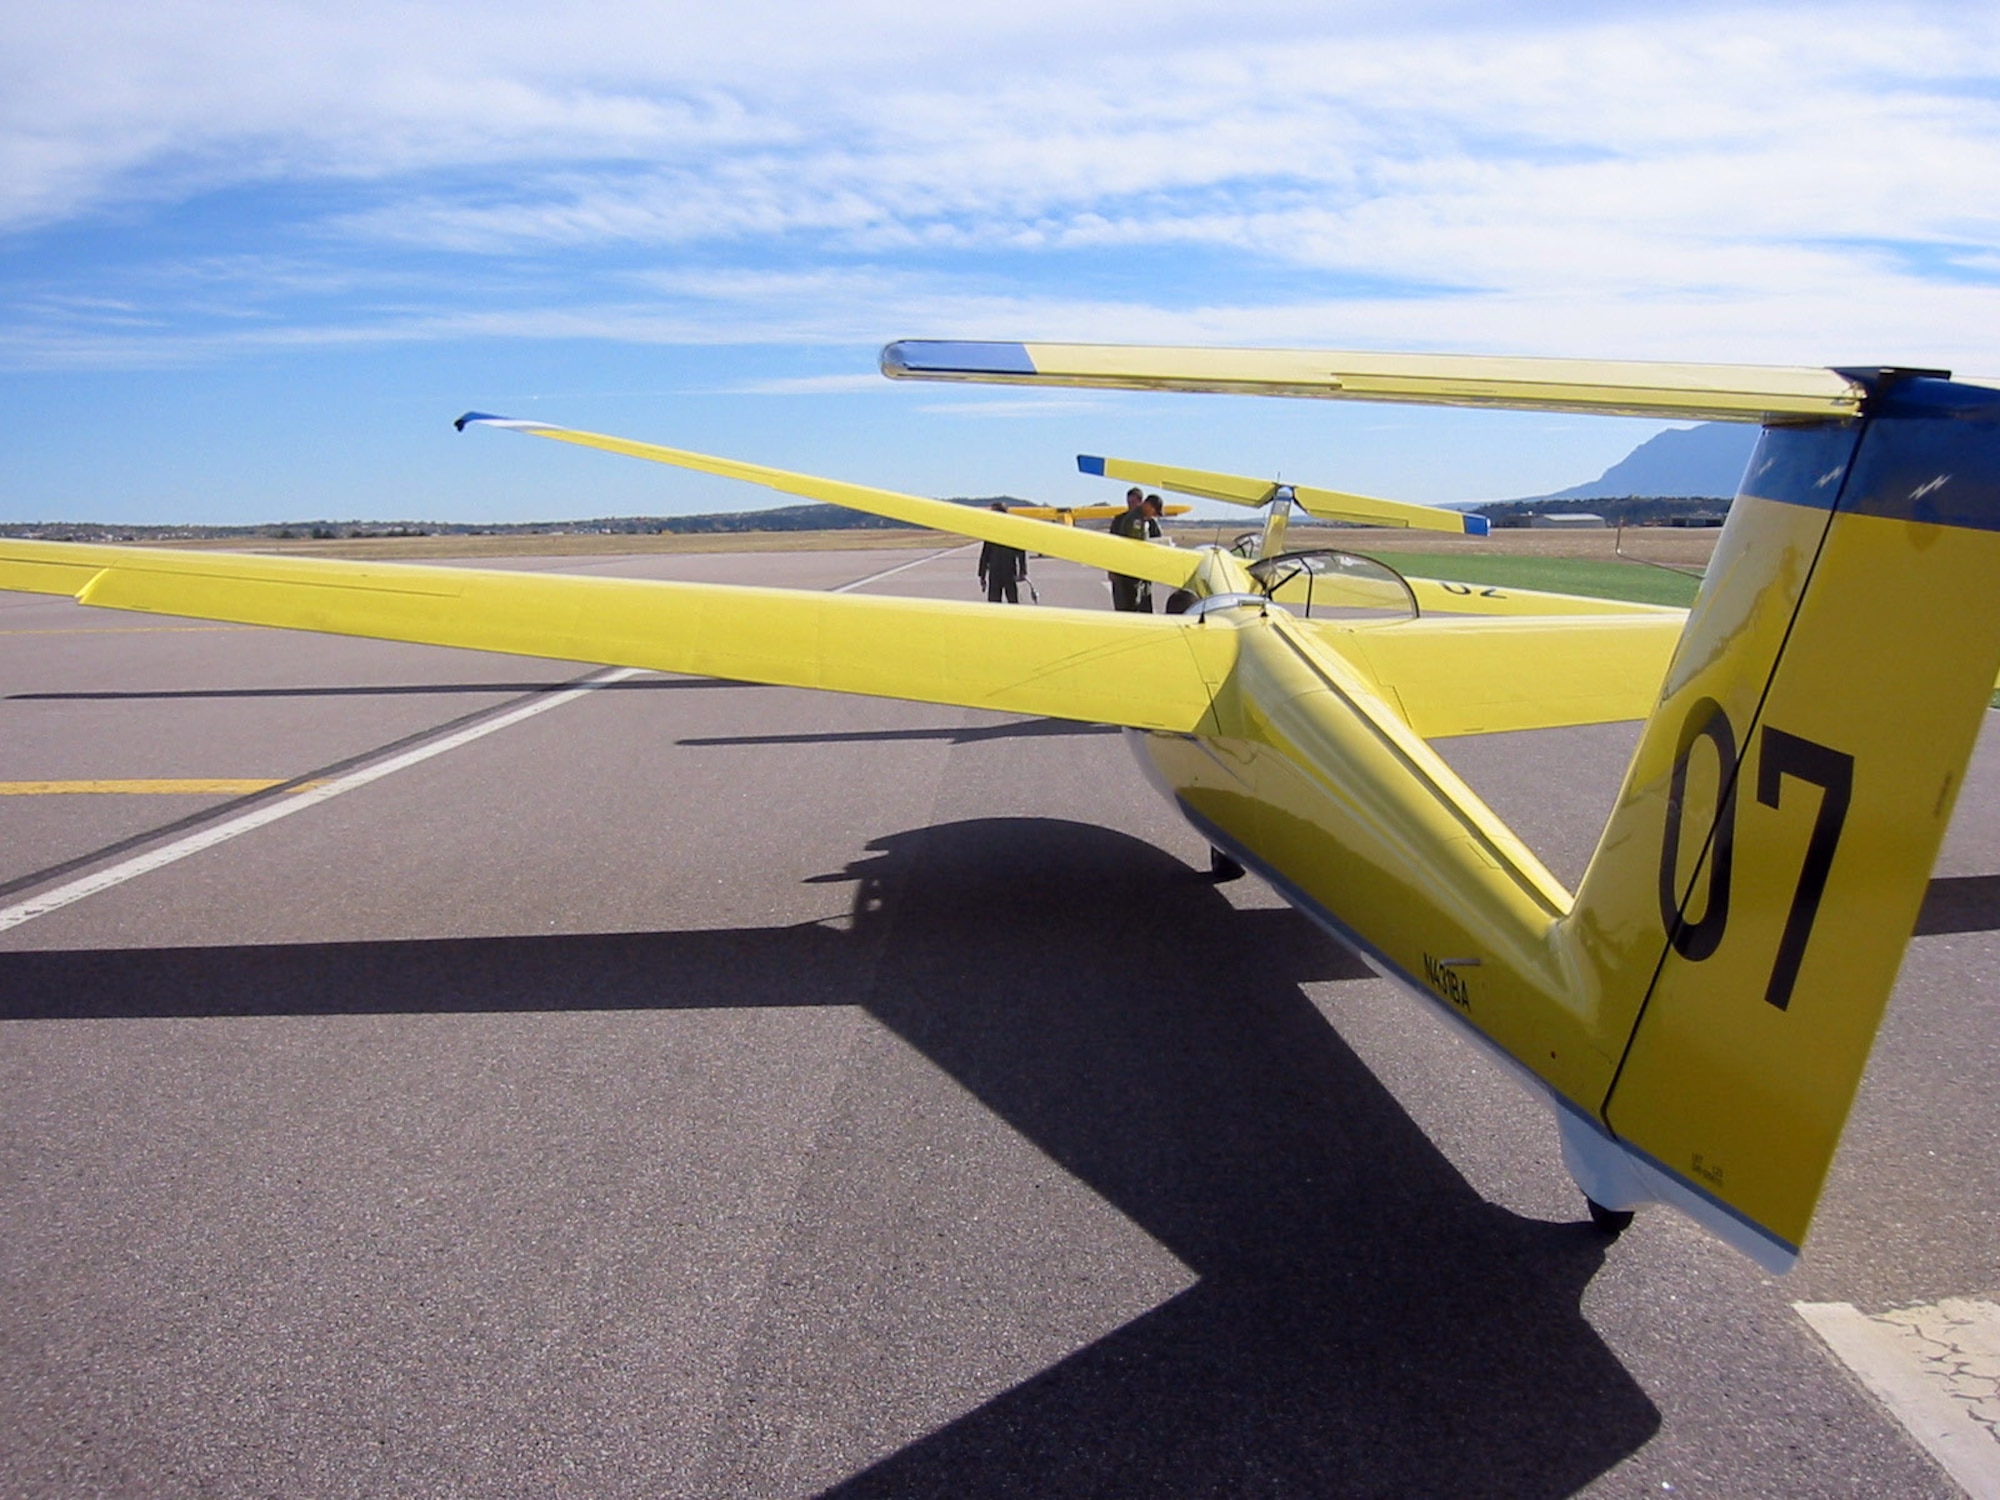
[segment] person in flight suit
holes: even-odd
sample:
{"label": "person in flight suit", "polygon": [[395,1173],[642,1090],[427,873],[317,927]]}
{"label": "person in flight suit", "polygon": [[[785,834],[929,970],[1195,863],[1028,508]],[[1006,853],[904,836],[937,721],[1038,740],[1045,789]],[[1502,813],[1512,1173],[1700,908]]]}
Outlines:
{"label": "person in flight suit", "polygon": [[[1109,577],[1114,609],[1123,612],[1150,611],[1150,590],[1145,580],[1112,572]],[[1126,510],[1110,522],[1109,531],[1114,535],[1137,540],[1146,540],[1148,520],[1143,507],[1144,495],[1140,488],[1133,486],[1126,493]]]}
{"label": "person in flight suit", "polygon": [[[1018,583],[1027,578],[1027,555],[1024,550],[989,541],[983,544],[978,561],[978,578],[990,602],[1019,603]],[[989,508],[997,512],[1006,513],[1005,503],[994,501]]]}

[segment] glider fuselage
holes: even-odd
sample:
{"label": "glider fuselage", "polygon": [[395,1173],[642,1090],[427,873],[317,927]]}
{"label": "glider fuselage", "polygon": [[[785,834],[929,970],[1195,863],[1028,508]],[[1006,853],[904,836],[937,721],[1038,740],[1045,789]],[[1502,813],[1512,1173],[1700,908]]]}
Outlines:
{"label": "glider fuselage", "polygon": [[1295,905],[1392,976],[1444,1006],[1569,1101],[1584,1106],[1603,1095],[1619,1039],[1603,1031],[1559,924],[1572,905],[1569,893],[1385,698],[1365,668],[1337,649],[1341,636],[1398,628],[1387,619],[1308,627],[1281,606],[1252,598],[1256,583],[1235,557],[1209,552],[1194,580],[1201,628],[1234,632],[1228,675],[1215,685],[1214,723],[1196,734],[1134,733],[1130,741],[1152,780],[1216,846],[1264,876]]}

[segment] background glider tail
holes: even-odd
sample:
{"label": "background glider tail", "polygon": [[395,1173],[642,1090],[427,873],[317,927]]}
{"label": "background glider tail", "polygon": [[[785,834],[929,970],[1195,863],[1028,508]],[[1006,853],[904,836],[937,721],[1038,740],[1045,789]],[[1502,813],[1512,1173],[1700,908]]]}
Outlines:
{"label": "background glider tail", "polygon": [[1593,1114],[1564,1119],[1564,1150],[1586,1193],[1609,1208],[1671,1200],[1774,1270],[1789,1265],[1804,1235],[1913,926],[2000,662],[2000,394],[1933,378],[1881,379],[1861,419],[1766,429],[1563,935],[1587,976],[1615,1071]]}

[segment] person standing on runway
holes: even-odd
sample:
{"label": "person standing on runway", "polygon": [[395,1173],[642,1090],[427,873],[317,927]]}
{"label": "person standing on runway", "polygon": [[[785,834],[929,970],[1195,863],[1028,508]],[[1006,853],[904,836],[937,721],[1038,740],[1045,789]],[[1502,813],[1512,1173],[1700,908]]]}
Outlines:
{"label": "person standing on runway", "polygon": [[[1123,612],[1150,611],[1150,590],[1145,587],[1145,580],[1112,572],[1109,577],[1114,609]],[[1144,495],[1139,487],[1133,486],[1126,493],[1126,510],[1110,522],[1109,531],[1114,535],[1142,541],[1146,536],[1147,519],[1143,507]]]}
{"label": "person standing on runway", "polygon": [[[1027,555],[1024,550],[989,541],[983,544],[978,561],[978,579],[990,602],[1019,603],[1018,583],[1027,579]],[[1006,514],[1005,504],[996,500],[988,507],[994,511]]]}
{"label": "person standing on runway", "polygon": [[[1141,508],[1144,523],[1139,535],[1140,540],[1157,541],[1165,540],[1160,521],[1164,514],[1164,504],[1160,494],[1145,494]],[[1151,614],[1154,610],[1151,579],[1139,579],[1137,583],[1137,595],[1136,610]],[[1166,545],[1173,545],[1168,539]]]}

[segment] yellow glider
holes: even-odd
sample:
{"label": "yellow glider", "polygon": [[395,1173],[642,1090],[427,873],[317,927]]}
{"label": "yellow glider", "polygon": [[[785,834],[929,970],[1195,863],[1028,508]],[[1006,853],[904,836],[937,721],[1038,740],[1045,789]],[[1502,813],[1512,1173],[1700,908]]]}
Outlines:
{"label": "yellow glider", "polygon": [[[1480,361],[1403,367],[1401,397],[1592,409],[1726,410],[1771,416],[1694,609],[1440,615],[1394,570],[1344,552],[1182,550],[543,424],[469,419],[762,484],[1170,585],[1167,615],[1127,615],[606,579],[0,541],[0,587],[71,595],[91,605],[727,676],[1122,724],[1151,776],[1215,848],[1219,874],[1238,861],[1455,1020],[1555,1104],[1566,1163],[1607,1228],[1645,1202],[1666,1201],[1775,1271],[1795,1259],[1905,945],[2000,663],[2000,394],[1923,374],[1728,370],[1704,389],[1698,367],[1590,367],[1508,374]],[[1426,736],[1644,717],[1625,787],[1580,887],[1572,896],[1438,755]],[[1040,366],[1046,346],[998,346],[1037,352],[995,379],[1112,377],[1183,388],[1282,389],[1304,356],[1097,351]],[[965,357],[944,378],[985,378]],[[907,344],[890,361],[919,374]]]}
{"label": "yellow glider", "polygon": [[1442,508],[1199,470],[1079,454],[1077,461],[1080,472],[1262,509],[1282,494],[1309,514],[1321,519],[1366,525],[1483,536],[1490,530],[1484,517]]}
{"label": "yellow glider", "polygon": [[[1486,518],[1454,510],[1247,477],[1079,454],[1077,462],[1081,472],[1271,510],[1259,553],[1269,555],[1283,546],[1285,511],[1292,503],[1317,518],[1360,526],[1426,530],[1482,537],[1491,532]],[[1419,608],[1427,614],[1531,615],[1669,614],[1677,621],[1685,618],[1685,610],[1627,601],[1608,600],[1489,585],[1474,585],[1409,575],[1405,578]],[[1296,601],[1301,591],[1280,586],[1271,596],[1289,604]],[[1120,507],[1103,507],[1103,513],[1115,514]]]}

